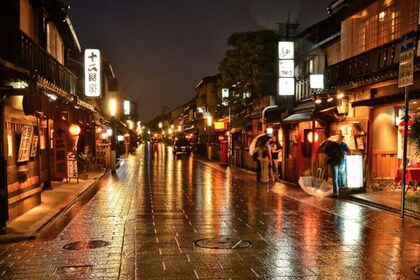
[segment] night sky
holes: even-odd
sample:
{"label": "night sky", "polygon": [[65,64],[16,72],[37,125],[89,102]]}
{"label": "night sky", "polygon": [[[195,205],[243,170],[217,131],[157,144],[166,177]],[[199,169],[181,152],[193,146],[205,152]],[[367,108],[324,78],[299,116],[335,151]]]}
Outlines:
{"label": "night sky", "polygon": [[326,9],[331,0],[201,0],[60,0],[71,6],[69,15],[82,48],[101,48],[103,58],[111,62],[118,80],[120,93],[139,104],[139,112],[141,120],[146,122],[161,114],[164,106],[167,112],[191,100],[195,95],[194,87],[203,77],[217,74],[219,65],[227,49],[227,39],[232,33],[267,29],[278,30],[278,22],[286,22],[290,10],[291,21],[300,23],[299,31],[303,30],[328,16]]}

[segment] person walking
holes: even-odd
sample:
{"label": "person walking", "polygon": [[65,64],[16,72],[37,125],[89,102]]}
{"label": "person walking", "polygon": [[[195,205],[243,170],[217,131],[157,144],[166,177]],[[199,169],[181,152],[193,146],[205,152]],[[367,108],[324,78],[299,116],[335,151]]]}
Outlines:
{"label": "person walking", "polygon": [[257,150],[258,154],[258,159],[260,163],[261,171],[261,175],[260,182],[264,183],[268,183],[269,181],[269,169],[271,166],[272,157],[271,154],[271,149],[269,144],[269,140],[265,142],[261,141],[258,146]]}
{"label": "person walking", "polygon": [[261,161],[259,159],[259,149],[257,146],[257,148],[253,155],[252,154],[253,159],[256,163],[256,179],[257,183],[260,183],[261,181]]}
{"label": "person walking", "polygon": [[341,152],[343,155],[343,159],[339,167],[338,174],[338,179],[337,184],[338,182],[338,188],[342,190],[346,189],[346,155],[349,154],[349,148],[347,144],[343,141],[342,141],[340,145]]}
{"label": "person walking", "polygon": [[275,181],[280,181],[281,177],[281,163],[282,151],[282,147],[278,140],[275,134],[272,138],[270,145],[271,145],[272,163],[272,173]]}

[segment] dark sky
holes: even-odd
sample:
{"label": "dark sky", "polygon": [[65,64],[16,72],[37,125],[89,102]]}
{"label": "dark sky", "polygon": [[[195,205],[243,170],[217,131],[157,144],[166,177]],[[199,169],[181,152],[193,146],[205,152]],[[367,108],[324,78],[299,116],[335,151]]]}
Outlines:
{"label": "dark sky", "polygon": [[195,95],[194,87],[203,77],[217,74],[219,64],[227,49],[227,39],[231,33],[266,29],[278,30],[277,22],[286,22],[290,10],[291,21],[299,22],[301,31],[327,17],[326,9],[331,0],[172,0],[60,0],[71,6],[69,14],[82,48],[98,48],[102,50],[102,56],[111,62],[118,80],[120,93],[139,104],[139,113],[142,121],[149,121],[162,113],[163,106],[173,109],[192,99]]}

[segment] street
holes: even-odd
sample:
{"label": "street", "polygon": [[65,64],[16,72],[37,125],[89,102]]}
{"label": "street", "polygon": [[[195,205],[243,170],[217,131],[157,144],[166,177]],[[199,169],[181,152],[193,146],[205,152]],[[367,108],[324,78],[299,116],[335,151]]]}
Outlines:
{"label": "street", "polygon": [[173,155],[170,147],[160,144],[151,146],[147,143],[141,145],[133,155],[123,159],[115,174],[109,173],[100,179],[90,197],[77,203],[34,240],[0,245],[0,279],[257,279],[420,279],[420,221],[407,216],[403,221],[397,214],[338,198],[327,197],[323,198],[309,196],[298,187],[281,183],[257,184],[254,173],[240,169],[223,167],[216,163],[197,156]]}

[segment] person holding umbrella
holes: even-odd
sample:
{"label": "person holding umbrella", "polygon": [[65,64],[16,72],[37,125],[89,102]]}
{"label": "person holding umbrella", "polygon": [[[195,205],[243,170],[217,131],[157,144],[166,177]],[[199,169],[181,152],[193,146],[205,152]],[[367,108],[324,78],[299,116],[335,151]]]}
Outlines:
{"label": "person holding umbrella", "polygon": [[272,171],[274,176],[274,180],[279,181],[281,177],[281,173],[282,155],[282,147],[278,140],[276,135],[273,135],[273,136],[270,142],[272,158]]}
{"label": "person holding umbrella", "polygon": [[[265,136],[267,137],[261,137],[257,143],[257,159],[259,162],[261,178],[260,177],[260,182],[265,183],[269,183],[269,168],[271,167],[272,157],[271,152],[270,141],[272,136],[270,135]],[[257,181],[258,179],[258,173],[257,175]]]}
{"label": "person holding umbrella", "polygon": [[345,163],[345,155],[349,152],[349,148],[347,144],[343,142],[344,136],[340,134],[340,135],[331,136],[328,140],[330,141],[325,151],[329,158],[328,163],[330,164],[332,176],[333,186],[333,196],[338,196],[340,187],[342,190],[346,186]]}
{"label": "person holding umbrella", "polygon": [[256,177],[257,183],[261,182],[262,176],[262,170],[261,165],[264,160],[265,162],[265,156],[268,154],[267,147],[264,147],[265,145],[272,136],[271,134],[260,134],[253,139],[249,147],[249,153],[252,157],[253,159],[256,163]]}

